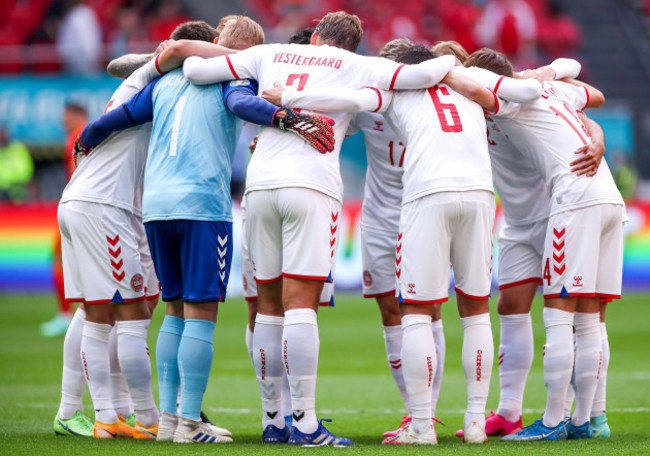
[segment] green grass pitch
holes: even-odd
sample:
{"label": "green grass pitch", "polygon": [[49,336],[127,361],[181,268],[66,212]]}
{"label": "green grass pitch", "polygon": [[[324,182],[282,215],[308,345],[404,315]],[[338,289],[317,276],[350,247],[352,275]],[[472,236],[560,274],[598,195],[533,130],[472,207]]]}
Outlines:
{"label": "green grass pitch", "polygon": [[[514,454],[524,451],[529,454],[650,454],[650,304],[648,295],[631,295],[610,305],[608,323],[611,357],[608,380],[608,417],[613,436],[607,440],[528,443],[509,443],[493,438],[485,445],[469,446],[461,444],[453,433],[461,426],[465,399],[465,385],[460,359],[462,331],[453,299],[442,307],[447,345],[445,371],[437,415],[446,425],[437,425],[439,447],[383,447],[380,434],[397,426],[403,413],[400,397],[391,377],[385,357],[379,314],[374,303],[352,295],[338,295],[336,308],[325,308],[320,311],[320,358],[317,405],[319,417],[334,419],[329,428],[335,433],[353,439],[356,445],[350,449],[319,448],[315,449],[289,448],[285,446],[263,446],[260,441],[261,412],[256,381],[244,344],[246,305],[243,300],[231,300],[221,306],[214,343],[215,351],[212,373],[203,407],[213,421],[233,431],[236,443],[227,445],[181,445],[125,440],[104,441],[55,436],[51,426],[59,403],[63,338],[45,339],[38,334],[38,325],[55,314],[53,297],[40,295],[0,295],[0,454],[107,454],[136,455],[221,453],[225,454],[344,453],[355,454],[437,453],[452,454]],[[533,308],[536,356],[526,389],[524,423],[529,424],[541,415],[545,402],[541,354],[544,337],[541,301],[538,297]],[[495,363],[487,409],[495,409],[498,401],[498,371]],[[153,355],[157,331],[165,309],[159,304],[150,333],[149,344]],[[498,346],[498,317],[492,314],[495,341]],[[92,415],[92,405],[87,397],[85,410]]]}

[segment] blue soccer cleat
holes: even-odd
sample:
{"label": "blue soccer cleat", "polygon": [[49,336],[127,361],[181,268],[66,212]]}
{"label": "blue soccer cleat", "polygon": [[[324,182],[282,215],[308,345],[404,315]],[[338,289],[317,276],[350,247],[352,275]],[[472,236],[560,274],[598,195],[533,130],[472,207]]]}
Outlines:
{"label": "blue soccer cleat", "polygon": [[275,426],[270,424],[264,430],[262,435],[262,439],[263,443],[275,444],[276,443],[285,443],[289,440],[290,434],[290,428],[286,426],[282,428],[279,428]]}
{"label": "blue soccer cleat", "polygon": [[567,422],[563,421],[555,427],[551,428],[543,425],[542,419],[538,419],[531,425],[526,427],[515,433],[501,437],[501,440],[506,441],[536,441],[545,440],[550,441],[567,439],[567,429],[566,431]]}
{"label": "blue soccer cleat", "polygon": [[288,443],[290,445],[300,445],[304,447],[333,446],[334,447],[345,447],[353,445],[353,442],[349,439],[336,436],[326,429],[322,422],[331,422],[331,419],[321,419],[319,422],[319,426],[315,432],[309,434],[303,433],[294,426],[291,427],[291,431]]}
{"label": "blue soccer cleat", "polygon": [[612,435],[608,424],[607,423],[607,419],[605,414],[599,416],[590,418],[590,426],[593,439],[594,438],[608,438]]}
{"label": "blue soccer cleat", "polygon": [[567,439],[585,439],[592,438],[592,433],[589,420],[581,425],[573,425],[571,421],[569,421],[566,427],[567,435]]}

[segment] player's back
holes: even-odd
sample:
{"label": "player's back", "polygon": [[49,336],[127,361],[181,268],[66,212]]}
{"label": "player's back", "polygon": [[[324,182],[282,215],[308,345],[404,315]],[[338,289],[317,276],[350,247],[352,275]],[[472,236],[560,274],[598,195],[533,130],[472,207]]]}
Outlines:
{"label": "player's back", "polygon": [[426,90],[396,92],[388,111],[388,116],[408,141],[408,148],[404,160],[404,188],[403,203],[435,192],[483,190],[493,191],[491,170],[486,138],[486,126],[482,108],[477,104],[457,93],[443,83]]}
{"label": "player's back", "polygon": [[546,82],[543,96],[533,103],[522,105],[506,104],[503,110],[506,118],[496,119],[497,124],[508,135],[514,146],[527,156],[544,178],[551,195],[551,214],[559,212],[601,203],[624,204],[605,160],[603,160],[595,176],[589,177],[571,172],[570,163],[576,159],[575,151],[584,145],[591,143],[591,139],[586,129],[578,117],[576,110],[587,104],[588,99],[585,90],[560,82]]}
{"label": "player's back", "polygon": [[143,221],[184,219],[214,221],[232,221],[230,189],[231,166],[238,137],[243,123],[228,110],[223,101],[221,84],[198,86],[192,84],[183,76],[182,69],[177,69],[163,76],[155,86],[152,97],[154,113],[154,119],[146,171],[143,201]]}

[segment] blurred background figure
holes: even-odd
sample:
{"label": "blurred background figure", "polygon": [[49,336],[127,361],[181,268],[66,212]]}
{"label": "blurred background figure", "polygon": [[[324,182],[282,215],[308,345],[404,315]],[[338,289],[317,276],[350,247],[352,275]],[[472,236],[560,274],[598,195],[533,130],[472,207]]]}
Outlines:
{"label": "blurred background figure", "polygon": [[82,0],[68,0],[68,10],[61,23],[57,38],[57,48],[65,64],[66,70],[77,75],[82,75],[96,73],[101,69],[102,41],[102,31],[96,15],[93,9],[85,4]]}
{"label": "blurred background figure", "polygon": [[[54,250],[52,258],[52,270],[54,285],[54,290],[57,298],[58,308],[58,313],[49,321],[42,324],[40,328],[41,334],[45,337],[54,337],[64,335],[72,319],[73,313],[70,302],[65,300],[62,258],[61,253],[61,240],[60,233],[57,229],[55,236]],[[75,168],[73,156],[71,152],[74,146],[76,139],[88,122],[87,113],[86,109],[80,104],[70,102],[65,105],[63,116],[63,124],[67,137],[63,153],[63,161],[68,182]]]}
{"label": "blurred background figure", "polygon": [[7,127],[0,125],[0,201],[22,202],[26,199],[27,193],[27,185],[33,176],[34,168],[34,164],[31,156],[26,146],[21,141],[10,141]]}

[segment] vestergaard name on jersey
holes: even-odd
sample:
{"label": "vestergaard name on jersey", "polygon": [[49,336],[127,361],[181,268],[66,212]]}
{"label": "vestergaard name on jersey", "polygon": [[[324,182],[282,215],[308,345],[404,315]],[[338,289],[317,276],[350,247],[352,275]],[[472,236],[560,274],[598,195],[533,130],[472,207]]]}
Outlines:
{"label": "vestergaard name on jersey", "polygon": [[331,67],[336,69],[340,69],[343,59],[314,57],[315,56],[310,57],[296,54],[280,52],[275,54],[273,59],[273,63],[286,63],[295,65]]}

